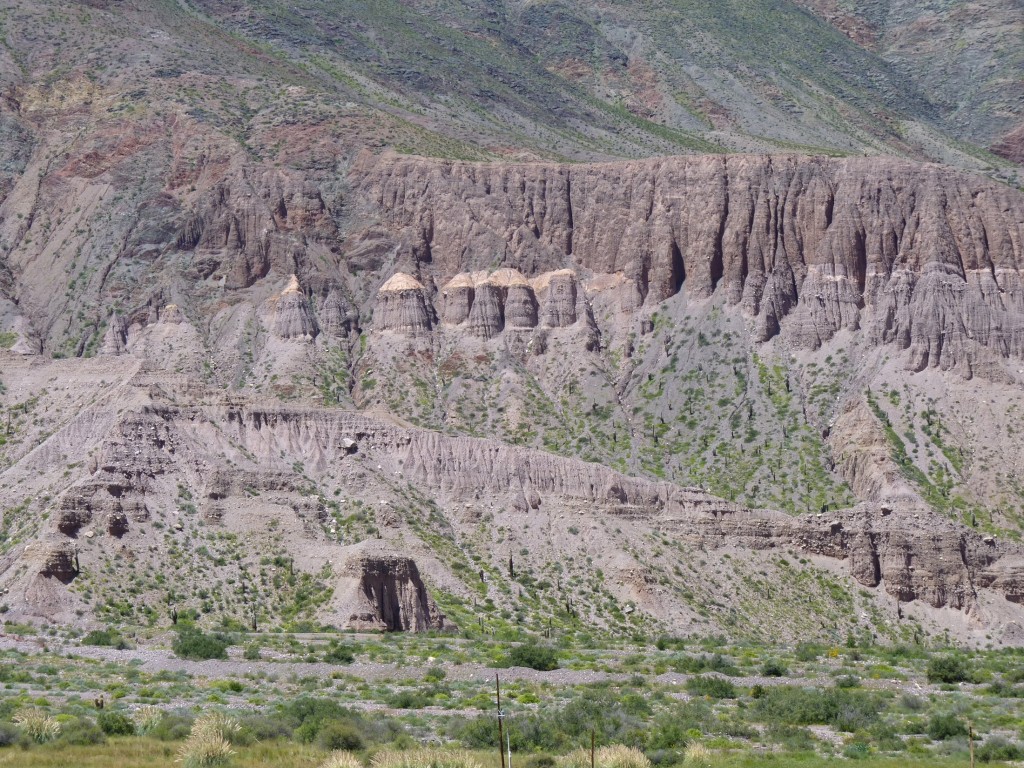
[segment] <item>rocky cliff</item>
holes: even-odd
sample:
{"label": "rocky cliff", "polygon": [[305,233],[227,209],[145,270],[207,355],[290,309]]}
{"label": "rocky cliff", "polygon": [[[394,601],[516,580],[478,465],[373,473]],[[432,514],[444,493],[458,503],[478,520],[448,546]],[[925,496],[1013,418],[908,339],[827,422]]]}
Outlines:
{"label": "rocky cliff", "polygon": [[[753,320],[755,337],[766,341],[781,332],[802,347],[814,349],[842,330],[861,331],[873,342],[905,350],[909,369],[955,369],[968,377],[979,371],[1000,376],[998,358],[1024,356],[1024,195],[988,179],[944,167],[878,159],[833,160],[809,157],[718,156],[582,166],[462,164],[409,159],[363,157],[352,170],[353,185],[398,248],[401,268],[451,286],[449,302],[468,302],[468,285],[457,298],[451,281],[496,261],[529,277],[553,272],[550,295],[538,315],[554,327],[573,323],[575,284],[556,270],[572,267],[589,278],[614,275],[624,278],[615,290],[623,312],[654,305],[680,292],[695,300],[717,295]],[[500,321],[493,287],[485,287],[474,328],[477,335],[493,335]]]}

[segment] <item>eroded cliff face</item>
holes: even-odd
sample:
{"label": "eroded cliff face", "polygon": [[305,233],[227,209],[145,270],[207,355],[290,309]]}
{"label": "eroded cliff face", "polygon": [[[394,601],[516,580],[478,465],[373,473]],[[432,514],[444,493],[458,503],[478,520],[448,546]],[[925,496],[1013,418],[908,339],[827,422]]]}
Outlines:
{"label": "eroded cliff face", "polygon": [[[906,350],[909,369],[955,369],[969,377],[978,372],[999,376],[998,358],[1024,356],[1024,195],[981,177],[947,168],[886,159],[831,159],[785,156],[707,156],[580,166],[472,164],[364,156],[350,175],[360,198],[398,249],[400,267],[438,285],[498,262],[531,278],[569,266],[589,277],[622,276],[616,291],[621,312],[656,304],[682,291],[695,300],[719,295],[753,319],[755,338],[766,340],[781,332],[804,348],[816,348],[842,330],[862,331],[874,342]],[[474,332],[487,335],[493,327],[480,319]],[[564,324],[563,316],[552,308],[549,323]]]}
{"label": "eroded cliff face", "polygon": [[[113,401],[127,404],[98,432],[73,420],[3,473],[6,495],[33,493],[36,528],[0,558],[0,589],[9,593],[11,616],[37,620],[101,610],[82,601],[140,569],[175,570],[175,600],[189,605],[189,590],[207,586],[211,557],[220,574],[247,585],[241,597],[273,603],[274,569],[317,581],[331,595],[316,611],[317,619],[338,626],[416,631],[449,626],[427,588],[470,601],[483,590],[501,607],[512,597],[501,585],[510,554],[525,572],[545,573],[556,562],[603,569],[608,594],[635,607],[637,619],[682,629],[698,619],[681,595],[707,589],[705,569],[734,563],[774,574],[772,611],[800,599],[786,594],[786,573],[796,553],[868,590],[884,609],[894,612],[896,603],[913,603],[926,618],[933,609],[957,610],[965,636],[974,630],[999,632],[1018,617],[1024,579],[1024,555],[1018,546],[937,517],[917,502],[897,499],[802,516],[745,508],[695,488],[622,474],[604,466],[491,440],[440,434],[344,410],[274,405],[158,375],[134,374]],[[555,604],[581,612],[598,625],[608,620],[588,597],[551,582]],[[39,472],[55,449],[74,459],[71,476]],[[827,632],[838,618],[804,616],[800,632]],[[106,570],[113,556],[131,564],[127,571]],[[690,563],[695,573],[689,582],[672,566]],[[158,590],[146,597],[147,605],[168,605]],[[747,610],[741,600],[721,611]],[[465,553],[479,553],[474,566]]]}

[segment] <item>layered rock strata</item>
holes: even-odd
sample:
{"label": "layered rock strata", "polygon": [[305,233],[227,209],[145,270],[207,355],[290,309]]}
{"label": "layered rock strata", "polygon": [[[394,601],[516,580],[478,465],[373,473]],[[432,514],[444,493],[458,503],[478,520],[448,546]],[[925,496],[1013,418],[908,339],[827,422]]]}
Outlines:
{"label": "layered rock strata", "polygon": [[[592,320],[587,306],[585,293],[575,272],[565,269],[542,274],[529,281],[517,270],[504,268],[490,274],[483,272],[457,274],[439,290],[440,317],[444,326],[463,329],[471,335],[485,340],[496,337],[506,329],[525,330],[536,328],[565,328],[575,325],[583,315]],[[421,323],[399,325],[392,322],[395,292],[393,288],[386,292],[381,288],[377,304],[387,312],[386,329],[420,336],[430,330]],[[417,282],[416,295],[407,295],[408,313],[423,314],[416,306],[421,299],[425,304],[425,313],[428,317],[434,314],[433,304],[422,286]],[[397,273],[385,285],[411,285],[402,273]]]}
{"label": "layered rock strata", "polygon": [[[992,357],[1024,357],[1024,194],[979,176],[944,167],[877,158],[835,159],[787,156],[701,156],[593,165],[484,164],[364,157],[354,165],[352,180],[394,242],[418,244],[407,255],[431,254],[421,268],[439,277],[477,271],[498,254],[503,263],[532,276],[572,266],[593,275],[621,275],[620,303],[624,311],[661,301],[682,291],[697,300],[717,294],[753,318],[756,338],[765,340],[785,330],[798,345],[813,349],[843,329],[867,333],[872,342],[906,348],[908,367],[956,369],[968,376],[992,368]],[[556,326],[572,317],[548,302],[540,312],[543,321]]]}
{"label": "layered rock strata", "polygon": [[1019,548],[984,537],[963,526],[936,517],[908,504],[892,505],[863,504],[855,509],[815,516],[792,517],[780,512],[747,509],[693,489],[621,475],[599,466],[490,441],[394,427],[351,413],[312,414],[286,410],[240,409],[221,414],[233,439],[258,455],[271,454],[279,444],[306,446],[311,460],[327,463],[340,459],[342,441],[352,434],[359,441],[360,453],[401,471],[410,481],[450,499],[472,498],[479,490],[507,495],[509,506],[525,512],[542,507],[546,498],[583,505],[597,513],[639,520],[706,546],[730,545],[758,549],[796,547],[807,553],[848,560],[851,575],[864,586],[881,586],[898,601],[922,600],[935,607],[947,606],[970,611],[976,606],[976,590],[986,573],[1002,574],[984,582],[1010,600],[1018,600],[1020,579],[1024,578]]}

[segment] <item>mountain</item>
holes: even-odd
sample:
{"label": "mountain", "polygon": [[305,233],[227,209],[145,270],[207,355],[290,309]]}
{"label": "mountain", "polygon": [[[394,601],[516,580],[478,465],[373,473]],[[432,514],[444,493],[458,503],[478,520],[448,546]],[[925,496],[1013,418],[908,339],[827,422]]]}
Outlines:
{"label": "mountain", "polygon": [[11,618],[87,624],[102,620],[159,625],[180,609],[200,610],[212,622],[417,629],[488,622],[540,631],[551,622],[615,633],[707,631],[759,638],[875,633],[896,639],[947,630],[969,642],[1021,643],[1024,434],[1016,424],[1024,402],[1024,194],[1019,187],[1020,9],[1014,3],[786,3],[256,2],[95,0],[60,6],[27,0],[0,16],[0,508],[0,582]]}

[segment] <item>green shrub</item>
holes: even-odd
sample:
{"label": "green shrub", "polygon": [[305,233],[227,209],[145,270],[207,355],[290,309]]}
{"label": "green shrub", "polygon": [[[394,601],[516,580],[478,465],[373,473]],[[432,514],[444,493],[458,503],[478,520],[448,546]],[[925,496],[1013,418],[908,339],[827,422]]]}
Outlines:
{"label": "green shrub", "polygon": [[4,722],[0,722],[0,748],[7,747],[13,745],[18,741],[20,733],[19,729],[12,723]]}
{"label": "green shrub", "polygon": [[189,628],[181,631],[173,644],[173,651],[178,657],[193,660],[226,659],[230,642],[225,636],[217,634],[207,634],[197,629]]}
{"label": "green shrub", "polygon": [[424,682],[442,682],[446,677],[446,671],[440,667],[432,667],[424,674]]}
{"label": "green shrub", "polygon": [[245,646],[243,653],[243,658],[252,661],[261,659],[261,647],[257,644],[253,643]]}
{"label": "green shrub", "polygon": [[927,678],[930,683],[944,683],[949,684],[967,681],[971,678],[970,671],[962,658],[955,656],[943,656],[931,659],[927,666]]}
{"label": "green shrub", "polygon": [[265,741],[290,739],[295,731],[290,724],[280,717],[258,714],[241,718],[242,731],[250,735],[253,741]]}
{"label": "green shrub", "polygon": [[846,758],[855,760],[860,759],[866,759],[870,757],[871,752],[869,744],[862,742],[855,742],[850,744],[843,750],[843,754]]}
{"label": "green shrub", "polygon": [[84,746],[98,745],[106,742],[106,734],[92,719],[83,717],[78,717],[71,721],[62,724],[59,743],[64,743],[69,745]]}
{"label": "green shrub", "polygon": [[756,699],[753,710],[766,723],[782,723],[794,725],[826,724],[843,731],[851,732],[867,727],[878,720],[882,704],[881,697],[875,693],[857,690],[801,688],[789,686],[780,686],[765,690],[761,698]]}
{"label": "green shrub", "polygon": [[967,727],[957,716],[952,713],[940,713],[934,715],[929,719],[926,732],[931,739],[935,741],[940,741],[959,736],[967,735]]}
{"label": "green shrub", "polygon": [[122,713],[113,711],[102,711],[97,718],[97,724],[104,734],[117,736],[122,735],[133,735],[135,732],[135,726],[134,722]]}
{"label": "green shrub", "polygon": [[360,733],[351,723],[343,721],[330,721],[322,725],[317,736],[317,743],[325,749],[332,751],[337,750],[354,751],[363,749],[364,741]]}
{"label": "green shrub", "polygon": [[181,715],[165,713],[161,719],[151,728],[148,735],[162,741],[179,741],[186,738],[192,730],[193,718]]}
{"label": "green shrub", "polygon": [[355,658],[354,652],[348,645],[342,644],[332,640],[325,651],[324,658],[325,662],[339,664],[349,664],[353,662]]}
{"label": "green shrub", "polygon": [[768,677],[783,677],[788,674],[788,670],[784,664],[777,660],[772,659],[765,661],[761,668],[761,674]]}
{"label": "green shrub", "polygon": [[735,687],[731,681],[714,675],[692,677],[686,684],[687,691],[698,696],[708,696],[715,699],[732,698],[736,697]]}
{"label": "green shrub", "polygon": [[836,679],[835,684],[836,688],[845,689],[858,688],[860,685],[860,679],[854,675],[845,675],[847,676],[842,676]]}
{"label": "green shrub", "polygon": [[977,759],[986,763],[994,761],[1015,761],[1024,759],[1024,747],[997,736],[989,739],[977,748]]}
{"label": "green shrub", "polygon": [[796,648],[794,655],[797,661],[808,663],[815,661],[824,653],[824,649],[818,645],[810,643],[799,643]]}
{"label": "green shrub", "polygon": [[511,649],[508,656],[508,666],[526,667],[540,671],[550,671],[558,668],[558,660],[556,651],[552,648],[531,643],[525,643]]}
{"label": "green shrub", "polygon": [[130,647],[121,635],[114,630],[106,629],[101,630],[94,630],[86,634],[81,641],[82,645],[106,647],[111,647],[122,650],[128,649]]}

